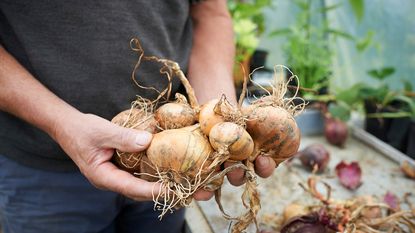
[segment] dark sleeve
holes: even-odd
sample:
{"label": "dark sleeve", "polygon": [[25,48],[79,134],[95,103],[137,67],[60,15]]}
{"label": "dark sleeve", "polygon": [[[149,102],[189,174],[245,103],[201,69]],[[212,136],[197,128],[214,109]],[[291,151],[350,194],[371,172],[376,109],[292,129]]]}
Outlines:
{"label": "dark sleeve", "polygon": [[196,4],[203,1],[204,0],[189,0],[190,4]]}

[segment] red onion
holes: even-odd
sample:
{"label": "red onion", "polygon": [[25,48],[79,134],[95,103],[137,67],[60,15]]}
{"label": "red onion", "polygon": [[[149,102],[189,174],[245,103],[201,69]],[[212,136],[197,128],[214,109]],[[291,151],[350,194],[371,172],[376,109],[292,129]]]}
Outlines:
{"label": "red onion", "polygon": [[400,202],[398,197],[394,194],[388,191],[385,195],[384,194],[383,200],[389,207],[395,211],[399,211],[400,209]]}
{"label": "red onion", "polygon": [[320,172],[324,171],[330,159],[330,155],[326,148],[321,144],[316,143],[308,146],[299,152],[298,153],[297,155],[302,163],[304,167],[311,171],[316,167],[317,167],[317,171]]}
{"label": "red onion", "polygon": [[332,221],[325,211],[323,209],[318,212],[314,212],[310,214],[297,217],[291,219],[291,221],[284,225],[281,229],[280,233],[306,233],[304,232],[311,233],[331,233],[337,231],[337,227],[336,223]]}
{"label": "red onion", "polygon": [[342,121],[336,118],[328,118],[325,120],[325,124],[324,133],[326,138],[329,143],[340,147],[344,147],[344,145],[347,139],[348,135],[348,128],[346,124]]}
{"label": "red onion", "polygon": [[335,171],[336,169],[336,174],[338,177],[342,185],[347,188],[353,190],[357,188],[361,185],[361,181],[362,173],[360,166],[357,162],[353,162],[349,164],[348,164],[343,161],[342,161],[336,166]]}

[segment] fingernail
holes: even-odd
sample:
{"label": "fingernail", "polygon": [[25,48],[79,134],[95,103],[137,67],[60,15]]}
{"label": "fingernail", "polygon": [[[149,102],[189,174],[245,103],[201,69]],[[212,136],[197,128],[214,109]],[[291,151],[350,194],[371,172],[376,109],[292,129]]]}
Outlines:
{"label": "fingernail", "polygon": [[136,144],[140,146],[143,146],[149,144],[149,142],[150,142],[152,138],[152,134],[148,132],[144,131],[142,131],[138,133],[136,137]]}

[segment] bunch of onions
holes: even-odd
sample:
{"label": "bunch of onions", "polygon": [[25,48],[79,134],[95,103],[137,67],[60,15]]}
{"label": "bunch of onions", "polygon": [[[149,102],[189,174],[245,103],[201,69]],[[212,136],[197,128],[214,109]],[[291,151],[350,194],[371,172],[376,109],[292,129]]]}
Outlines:
{"label": "bunch of onions", "polygon": [[[222,156],[213,149],[207,136],[202,133],[196,121],[199,110],[198,104],[192,88],[177,63],[172,61],[151,56],[144,56],[144,52],[137,39],[132,39],[131,48],[139,53],[139,59],[133,71],[132,78],[138,87],[149,89],[140,85],[135,79],[135,72],[142,60],[156,61],[162,65],[160,72],[166,76],[170,84],[163,91],[159,92],[159,96],[154,101],[145,101],[141,98],[134,102],[134,106],[127,118],[123,117],[126,113],[119,113],[112,121],[120,126],[142,130],[146,130],[154,134],[152,141],[146,151],[135,153],[118,152],[113,156],[115,164],[124,165],[132,157],[136,158],[133,166],[118,166],[122,169],[126,170],[143,179],[161,184],[161,189],[158,196],[153,197],[155,208],[161,210],[160,218],[173,209],[178,207],[187,206],[190,202],[194,193],[205,185],[212,177],[221,163],[225,161],[227,157]],[[160,104],[162,98],[166,95],[168,100],[171,90],[171,82],[173,77],[178,78],[183,84],[188,95],[188,99],[182,95],[176,93],[176,101],[168,103]],[[128,156],[128,159],[120,159]],[[160,106],[155,110],[155,106]]]}
{"label": "bunch of onions", "polygon": [[202,106],[201,106],[198,120],[200,124],[202,132],[209,137],[209,140],[214,149],[225,156],[227,156],[230,161],[242,161],[248,158],[252,154],[254,145],[253,141],[249,133],[245,129],[245,118],[242,114],[240,106],[243,100],[242,94],[238,106],[234,106],[228,102],[224,95],[220,100],[215,99],[210,101]]}
{"label": "bunch of onions", "polygon": [[[199,123],[204,134],[207,135],[212,146],[219,155],[227,161],[235,162],[229,169],[230,171],[234,167],[242,166],[245,171],[245,188],[241,198],[244,204],[244,206],[248,208],[247,212],[236,219],[238,220],[232,228],[231,232],[243,232],[252,222],[256,222],[256,215],[260,208],[259,194],[257,190],[256,178],[253,163],[247,159],[253,154],[254,148],[254,143],[252,138],[246,129],[246,117],[242,112],[242,104],[244,100],[246,89],[247,79],[245,78],[241,95],[236,106],[227,101],[225,96],[218,100],[214,99],[201,106],[199,114]],[[223,210],[220,200],[220,188],[215,191],[217,203],[224,217],[228,219],[235,219],[230,217]]]}
{"label": "bunch of onions", "polygon": [[[317,178],[312,176],[307,181],[308,186],[301,185],[310,195],[321,203],[319,204],[312,203],[308,205],[296,204],[287,205],[283,214],[284,217],[282,222],[278,222],[279,230],[278,232],[285,233],[319,232],[323,233],[346,232],[390,232],[394,233],[403,232],[414,232],[415,228],[414,222],[415,214],[412,210],[400,210],[397,197],[393,197],[394,207],[388,204],[377,202],[372,195],[359,196],[349,199],[344,200],[331,198],[331,188],[327,183],[323,182],[327,189],[327,193],[325,196],[317,190]],[[385,194],[390,196],[390,193]]]}
{"label": "bunch of onions", "polygon": [[[117,152],[113,159],[122,169],[127,170],[144,179],[160,183],[162,192],[153,198],[156,208],[161,210],[160,218],[166,213],[174,208],[188,205],[192,199],[192,195],[199,189],[205,189],[215,191],[217,203],[224,216],[229,217],[223,211],[220,201],[220,187],[227,172],[240,167],[245,170],[245,190],[241,197],[244,205],[249,210],[237,219],[237,223],[232,227],[232,232],[240,232],[245,230],[249,224],[256,221],[256,216],[260,208],[260,204],[253,161],[259,155],[272,157],[278,164],[296,153],[299,146],[300,132],[293,117],[301,112],[305,104],[294,105],[298,88],[293,98],[285,98],[288,83],[297,76],[293,75],[288,82],[279,81],[275,74],[275,86],[269,96],[263,97],[246,107],[242,107],[247,87],[247,79],[245,79],[242,92],[237,105],[231,104],[223,95],[221,99],[214,99],[201,106],[198,105],[193,89],[176,62],[151,56],[144,56],[144,52],[137,39],[132,39],[131,48],[139,53],[139,59],[134,69],[132,77],[136,85],[143,88],[135,79],[135,72],[142,60],[154,61],[162,64],[160,72],[168,78],[170,84],[165,90],[159,92],[159,96],[148,104],[137,104],[130,110],[114,117],[113,122],[121,126],[148,131],[154,134],[152,142],[145,152],[135,153]],[[176,95],[176,101],[160,105],[160,100],[165,95],[169,96],[171,89],[171,79],[176,76],[182,83],[187,93],[187,98],[180,94]],[[226,161],[233,161],[235,164],[218,173],[220,165]],[[135,158],[133,166],[127,164],[131,158]],[[152,106],[159,106],[154,112]]]}

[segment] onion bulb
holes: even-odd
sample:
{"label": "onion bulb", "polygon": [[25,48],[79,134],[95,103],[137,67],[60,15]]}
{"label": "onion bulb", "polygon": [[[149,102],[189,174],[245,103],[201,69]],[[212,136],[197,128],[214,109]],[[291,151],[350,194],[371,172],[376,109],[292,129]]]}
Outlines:
{"label": "onion bulb", "polygon": [[155,166],[159,172],[163,172],[170,173],[171,180],[186,186],[188,185],[187,180],[191,181],[201,174],[205,174],[212,171],[205,171],[203,167],[207,167],[209,156],[214,152],[207,138],[203,136],[199,129],[192,126],[184,128],[178,129],[165,130],[154,135],[153,139],[146,152],[149,160]]}
{"label": "onion bulb", "polygon": [[308,146],[302,150],[298,153],[297,154],[303,166],[312,172],[315,168],[317,172],[321,172],[325,170],[327,166],[330,159],[330,154],[325,147],[321,144],[313,144]]}
{"label": "onion bulb", "polygon": [[299,204],[293,203],[291,203],[284,208],[283,215],[283,221],[284,223],[288,223],[289,221],[290,220],[295,217],[306,215],[308,212],[305,206]]}
{"label": "onion bulb", "polygon": [[325,124],[324,133],[325,137],[329,143],[335,145],[339,147],[344,147],[344,145],[347,139],[348,135],[348,128],[346,124],[342,121],[336,118],[328,118],[325,120]]}
{"label": "onion bulb", "polygon": [[[111,122],[123,127],[130,128],[137,130],[143,130],[147,131],[151,133],[156,133],[158,130],[158,124],[154,117],[152,113],[149,113],[142,109],[132,108],[121,112],[114,117]],[[113,156],[112,161],[121,169],[133,173],[140,172],[140,162],[143,155],[145,155],[145,152],[123,152],[116,150]]]}
{"label": "onion bulb", "polygon": [[201,106],[199,114],[199,118],[198,120],[202,131],[205,135],[209,135],[211,128],[218,123],[223,122],[224,122],[224,120],[222,116],[215,113],[214,109],[219,100],[217,99],[213,99],[206,103]]}
{"label": "onion bulb", "polygon": [[217,151],[224,153],[230,153],[230,160],[240,161],[248,158],[252,153],[254,149],[254,145],[253,141],[251,137],[245,129],[241,126],[231,122],[222,122],[213,126],[210,131],[209,136],[209,140],[213,148]]}
{"label": "onion bulb", "polygon": [[298,150],[300,143],[300,131],[292,114],[282,107],[266,106],[265,107],[252,105],[244,109],[248,118],[246,122],[246,129],[254,140],[255,150],[259,153],[272,157],[276,162],[278,164],[295,154]]}
{"label": "onion bulb", "polygon": [[159,125],[163,130],[168,129],[176,129],[185,127],[190,126],[194,124],[196,120],[196,113],[192,108],[187,102],[186,98],[182,95],[177,93],[176,96],[176,102],[167,103],[161,106],[156,110],[154,115]]}

